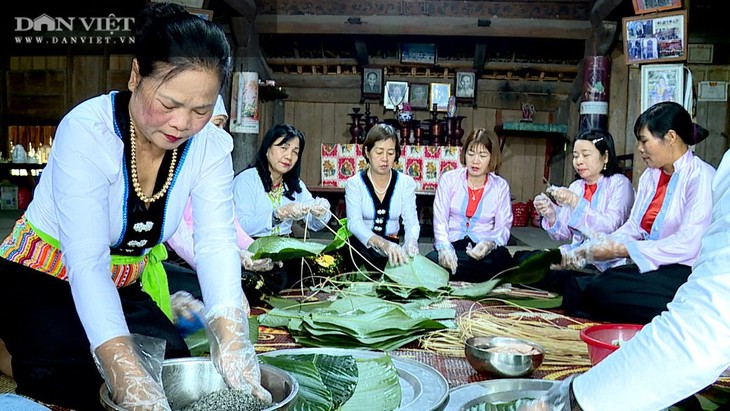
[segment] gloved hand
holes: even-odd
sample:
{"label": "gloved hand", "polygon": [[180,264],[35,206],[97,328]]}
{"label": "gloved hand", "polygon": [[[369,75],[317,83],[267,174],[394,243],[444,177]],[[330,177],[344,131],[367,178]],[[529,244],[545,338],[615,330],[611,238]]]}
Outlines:
{"label": "gloved hand", "polygon": [[606,236],[602,236],[602,238],[590,241],[584,252],[585,258],[588,262],[609,260],[619,258],[625,258],[629,257],[628,251],[623,243],[617,242],[610,237]]}
{"label": "gloved hand", "polygon": [[265,258],[253,260],[252,258],[254,254],[246,250],[239,250],[240,257],[242,266],[246,271],[260,272],[269,271],[273,270],[273,261],[269,258]]}
{"label": "gloved hand", "polygon": [[458,266],[458,260],[453,246],[449,245],[449,246],[442,248],[438,250],[438,257],[439,265],[449,270],[453,276],[455,274]]}
{"label": "gloved hand", "polygon": [[580,247],[573,249],[567,249],[564,247],[560,247],[561,255],[561,264],[551,264],[550,267],[551,270],[573,270],[582,268],[586,266],[587,262],[585,256],[585,248]]}
{"label": "gloved hand", "polygon": [[405,254],[410,258],[414,257],[420,253],[419,251],[418,240],[414,239],[407,238],[402,246],[402,249]]}
{"label": "gloved hand", "polygon": [[483,240],[478,242],[476,246],[472,247],[472,243],[469,243],[466,249],[467,256],[468,255],[476,260],[480,260],[488,254],[497,247],[496,242],[488,240]]}
{"label": "gloved hand", "polygon": [[277,219],[282,221],[287,220],[297,221],[302,219],[308,214],[310,210],[310,206],[297,202],[293,202],[286,204],[279,207],[274,211],[274,215]]}
{"label": "gloved hand", "polygon": [[173,321],[181,335],[185,337],[203,328],[204,327],[203,318],[204,304],[189,293],[185,291],[179,291],[171,295],[171,305]]}
{"label": "gloved hand", "polygon": [[272,396],[261,384],[261,376],[259,364],[253,345],[249,339],[248,319],[242,307],[238,306],[219,306],[212,307],[206,315],[206,322],[212,360],[216,368],[231,389],[248,391],[267,404],[272,404]]}
{"label": "gloved hand", "polygon": [[544,194],[542,193],[535,197],[533,201],[533,205],[540,216],[546,218],[550,224],[550,226],[554,225],[556,218],[556,216],[552,201]]}
{"label": "gloved hand", "polygon": [[138,411],[171,411],[161,382],[162,362],[164,358],[165,341],[161,339],[139,335],[128,335],[113,338],[105,342],[95,349],[92,354],[98,369],[102,376],[114,402],[125,410]]}
{"label": "gloved hand", "polygon": [[329,201],[323,198],[315,198],[310,204],[310,211],[312,215],[316,218],[321,219],[325,217],[330,211],[330,205]]}
{"label": "gloved hand", "polygon": [[546,192],[554,198],[558,205],[563,206],[568,206],[572,208],[576,207],[580,199],[577,194],[564,187],[551,186],[546,189]]}
{"label": "gloved hand", "polygon": [[572,382],[575,376],[572,376],[567,379],[560,382],[554,385],[544,394],[540,397],[536,399],[523,402],[518,409],[518,411],[572,411],[574,404],[574,400],[571,394],[572,386]]}
{"label": "gloved hand", "polygon": [[368,244],[373,247],[381,254],[388,257],[388,261],[391,266],[399,266],[408,263],[408,258],[406,254],[399,245],[392,242],[378,235],[372,235],[368,241]]}

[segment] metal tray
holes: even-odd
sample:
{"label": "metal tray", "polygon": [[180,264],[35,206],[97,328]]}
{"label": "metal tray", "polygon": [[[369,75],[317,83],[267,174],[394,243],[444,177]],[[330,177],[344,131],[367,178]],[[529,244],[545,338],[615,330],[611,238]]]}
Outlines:
{"label": "metal tray", "polygon": [[558,381],[535,379],[497,379],[471,383],[450,389],[448,401],[443,411],[462,411],[485,402],[506,402],[524,398],[537,398],[549,390],[553,385],[558,383]]}
{"label": "metal tray", "polygon": [[[402,394],[401,406],[397,411],[428,411],[441,410],[449,395],[449,389],[447,381],[437,370],[425,364],[412,360],[399,358],[395,355],[390,356],[399,376]],[[353,349],[327,348],[299,348],[278,350],[260,354],[264,356],[314,354],[341,355],[350,355],[356,358],[366,359],[379,357],[385,354],[380,351],[373,351]]]}

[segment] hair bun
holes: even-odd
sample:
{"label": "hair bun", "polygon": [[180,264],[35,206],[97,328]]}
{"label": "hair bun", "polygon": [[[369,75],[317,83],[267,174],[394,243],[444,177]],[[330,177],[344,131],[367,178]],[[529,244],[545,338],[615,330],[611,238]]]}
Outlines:
{"label": "hair bun", "polygon": [[704,140],[709,136],[709,131],[703,127],[693,122],[692,144],[695,145]]}
{"label": "hair bun", "polygon": [[156,24],[157,21],[167,19],[172,16],[182,14],[180,13],[188,14],[187,10],[179,4],[173,3],[152,3],[141,11],[135,20],[135,25],[137,37],[141,37],[146,30],[151,26]]}

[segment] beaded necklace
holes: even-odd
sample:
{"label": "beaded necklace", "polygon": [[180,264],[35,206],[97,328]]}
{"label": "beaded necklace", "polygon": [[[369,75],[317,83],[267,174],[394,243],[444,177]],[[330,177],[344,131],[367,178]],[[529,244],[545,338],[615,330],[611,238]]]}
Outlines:
{"label": "beaded necklace", "polygon": [[138,180],[136,157],[136,136],[134,124],[130,118],[130,137],[131,159],[131,172],[132,184],[135,192],[139,199],[147,206],[161,198],[165,195],[171,184],[174,174],[177,158],[177,148],[173,149],[170,167],[167,178],[162,188],[156,193],[149,197],[144,194],[141,188],[141,185]]}

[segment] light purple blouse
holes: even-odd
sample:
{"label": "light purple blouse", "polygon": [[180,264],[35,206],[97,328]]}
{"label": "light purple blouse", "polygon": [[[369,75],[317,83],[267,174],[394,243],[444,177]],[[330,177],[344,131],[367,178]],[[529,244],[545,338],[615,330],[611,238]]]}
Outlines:
{"label": "light purple blouse", "polygon": [[[655,270],[663,265],[680,264],[690,266],[694,263],[699,253],[702,236],[711,222],[712,200],[711,185],[715,172],[713,167],[689,151],[673,163],[675,171],[671,177],[667,187],[664,201],[649,233],[640,227],[641,221],[655,195],[660,175],[663,171],[657,168],[647,168],[640,178],[636,200],[628,221],[610,236],[614,239],[625,244],[631,259],[639,268],[641,273]],[[617,264],[615,259],[596,266],[601,270]]]}
{"label": "light purple blouse", "polygon": [[440,178],[436,192],[433,208],[433,216],[435,247],[438,250],[468,236],[475,243],[484,240],[494,241],[498,246],[505,246],[509,239],[513,217],[509,185],[505,179],[493,173],[489,173],[488,180],[474,215],[471,219],[466,219],[466,211],[468,204],[467,170],[462,168],[445,172]]}
{"label": "light purple blouse", "polygon": [[542,220],[541,225],[552,239],[559,241],[572,240],[570,244],[565,244],[560,247],[566,251],[577,247],[582,244],[590,233],[612,233],[626,222],[634,202],[634,189],[629,179],[622,174],[615,174],[609,177],[600,176],[595,192],[590,202],[584,198],[586,183],[583,179],[575,180],[568,189],[578,195],[580,199],[575,209],[567,206],[553,206],[557,216],[555,222],[551,227],[547,219]]}

